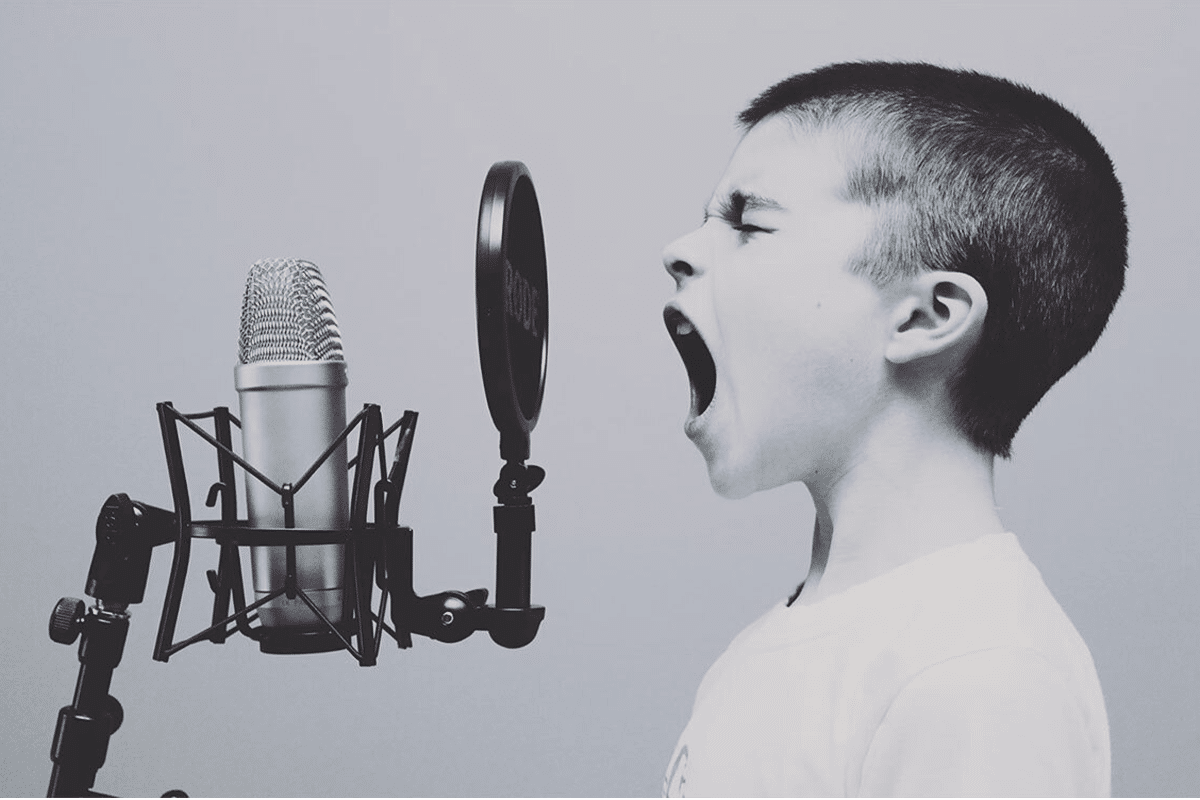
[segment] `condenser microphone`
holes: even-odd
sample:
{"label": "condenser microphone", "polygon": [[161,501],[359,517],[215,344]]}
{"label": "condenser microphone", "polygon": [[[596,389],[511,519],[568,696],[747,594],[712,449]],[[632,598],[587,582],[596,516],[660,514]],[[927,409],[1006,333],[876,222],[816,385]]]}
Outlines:
{"label": "condenser microphone", "polygon": [[[302,260],[272,259],[254,263],[247,278],[242,310],[235,386],[239,395],[243,458],[279,486],[295,485],[346,428],[345,391],[348,381],[339,330],[327,289],[317,265]],[[274,528],[346,529],[350,523],[346,447],[344,441],[295,492],[290,523],[280,494],[251,475],[246,475],[248,521],[251,527]],[[295,546],[295,583],[331,623],[343,621],[344,546],[337,544]],[[327,629],[301,597],[284,594],[257,609],[263,628],[293,631]],[[257,546],[250,549],[256,601],[283,586],[287,572],[287,546]]]}

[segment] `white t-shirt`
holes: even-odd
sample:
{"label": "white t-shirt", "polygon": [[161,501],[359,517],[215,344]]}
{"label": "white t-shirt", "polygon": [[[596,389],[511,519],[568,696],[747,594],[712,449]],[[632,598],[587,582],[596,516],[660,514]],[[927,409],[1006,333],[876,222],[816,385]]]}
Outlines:
{"label": "white t-shirt", "polygon": [[691,719],[670,760],[663,788],[667,796],[1107,796],[1110,792],[1110,743],[1104,702],[1090,653],[1012,534],[996,534],[936,552],[812,605],[781,603],[741,633],[707,673],[698,691]]}

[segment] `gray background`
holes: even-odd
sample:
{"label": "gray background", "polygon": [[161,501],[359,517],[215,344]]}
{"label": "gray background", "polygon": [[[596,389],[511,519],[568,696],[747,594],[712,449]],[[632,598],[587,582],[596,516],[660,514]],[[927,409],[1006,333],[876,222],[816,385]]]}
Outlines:
{"label": "gray background", "polygon": [[[551,371],[532,459],[550,471],[538,500],[533,598],[550,609],[540,637],[524,651],[502,651],[481,635],[453,647],[420,640],[412,651],[385,650],[376,669],[359,669],[346,654],[269,658],[244,639],[195,646],[162,665],[149,658],[170,557],[159,552],[113,690],[127,710],[97,789],[151,795],[176,786],[203,795],[654,794],[703,672],[738,630],[792,588],[805,571],[812,507],[801,486],[728,503],[710,493],[702,461],[682,434],[687,379],[659,318],[672,284],[659,265],[662,245],[695,225],[738,135],[732,118],[757,92],[786,75],[840,59],[911,58],[991,72],[1034,85],[1082,115],[1107,147],[1126,188],[1133,234],[1128,289],[1095,353],[1055,388],[1027,422],[997,480],[1002,511],[1091,647],[1107,695],[1117,794],[1200,794],[1197,588],[1196,255],[1198,5],[1185,3],[731,4],[0,3],[0,264],[3,268],[0,577],[5,607],[0,665],[0,795],[44,793],[55,713],[71,699],[75,653],[46,639],[46,617],[60,594],[82,595],[97,508],[111,491],[167,506],[170,501],[153,404],[165,399],[188,411],[236,403],[232,380],[241,293],[247,267],[259,257],[305,257],[323,268],[338,314],[351,367],[350,407],[378,401],[390,421],[408,407],[422,412],[402,517],[417,530],[417,590],[492,586],[491,485],[500,462],[478,375],[473,313],[473,235],[481,182],[492,161],[521,158],[531,168],[542,204],[551,272]],[[203,626],[213,548],[197,544],[180,632]]]}

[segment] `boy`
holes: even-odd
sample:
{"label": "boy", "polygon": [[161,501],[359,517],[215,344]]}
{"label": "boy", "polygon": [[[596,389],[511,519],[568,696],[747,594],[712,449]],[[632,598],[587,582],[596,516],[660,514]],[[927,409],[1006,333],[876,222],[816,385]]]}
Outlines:
{"label": "boy", "polygon": [[1078,119],[1049,99],[1001,79],[922,64],[851,63],[794,76],[765,91],[739,117],[747,129],[696,230],[668,246],[663,259],[678,288],[663,314],[693,384],[686,432],[705,457],[713,488],[736,498],[793,481],[806,483],[817,509],[810,570],[797,592],[741,633],[707,674],[666,774],[664,792],[673,795],[1107,795],[1110,790],[1109,737],[1103,699],[1089,651],[995,511],[993,457],[1007,457],[1016,428],[1050,386],[1088,352],[1101,332],[1123,286],[1127,234],[1122,193],[1106,153]]}

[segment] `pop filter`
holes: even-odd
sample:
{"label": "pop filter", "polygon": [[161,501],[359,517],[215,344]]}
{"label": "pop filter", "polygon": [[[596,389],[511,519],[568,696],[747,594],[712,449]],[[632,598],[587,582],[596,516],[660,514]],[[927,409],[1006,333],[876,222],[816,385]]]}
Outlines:
{"label": "pop filter", "polygon": [[543,396],[547,353],[548,302],[545,247],[540,212],[530,173],[522,162],[510,161],[494,163],[484,183],[478,220],[476,263],[476,298],[480,362],[489,411],[500,436],[500,455],[507,462],[522,462],[529,457],[529,438],[539,416]]}

